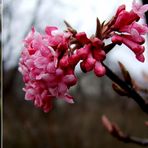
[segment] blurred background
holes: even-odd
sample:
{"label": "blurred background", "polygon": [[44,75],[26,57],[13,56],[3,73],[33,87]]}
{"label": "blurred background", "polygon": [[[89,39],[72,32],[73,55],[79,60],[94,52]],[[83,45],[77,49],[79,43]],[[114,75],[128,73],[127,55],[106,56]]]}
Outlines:
{"label": "blurred background", "polygon": [[[3,79],[3,107],[4,131],[3,129],[4,148],[31,148],[33,147],[40,148],[97,148],[101,147],[108,148],[114,147],[127,148],[138,148],[140,147],[132,144],[125,144],[115,139],[108,134],[101,124],[101,117],[104,113],[113,121],[118,123],[123,130],[124,131],[133,135],[141,137],[148,137],[148,128],[144,126],[144,121],[148,120],[148,118],[132,100],[128,98],[119,96],[111,89],[112,82],[106,77],[98,78],[92,73],[83,74],[77,66],[76,74],[79,79],[79,83],[70,90],[72,95],[75,96],[75,104],[71,105],[59,100],[54,102],[54,108],[50,113],[45,113],[41,110],[34,107],[33,103],[24,100],[24,93],[22,89],[24,85],[21,74],[18,71],[18,61],[23,45],[22,41],[34,25],[37,31],[43,33],[46,26],[51,25],[58,26],[61,30],[65,29],[64,20],[67,20],[77,31],[85,31],[89,36],[95,32],[96,18],[97,16],[101,21],[108,20],[114,15],[116,10],[120,4],[126,4],[129,11],[133,0],[102,0],[104,1],[96,0],[49,0],[3,0],[3,39],[2,43],[3,51]],[[117,47],[107,55],[106,64],[115,72],[119,75],[121,75],[117,62],[120,61],[126,66],[132,76],[141,87],[148,88],[148,59],[147,40],[145,44],[146,48],[145,55],[146,59],[145,63],[139,63],[135,58],[134,54],[128,50],[125,46]],[[148,95],[142,94],[146,98]],[[141,23],[144,23],[144,19]]]}

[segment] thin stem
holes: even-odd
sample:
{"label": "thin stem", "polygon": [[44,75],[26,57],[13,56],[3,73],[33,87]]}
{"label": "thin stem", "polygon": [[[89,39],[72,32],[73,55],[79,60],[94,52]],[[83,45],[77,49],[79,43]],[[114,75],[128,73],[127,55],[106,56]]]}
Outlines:
{"label": "thin stem", "polygon": [[103,64],[106,69],[106,74],[111,80],[117,84],[123,89],[128,92],[129,96],[130,97],[134,100],[135,100],[142,110],[146,113],[148,113],[148,104],[135,90],[123,81],[115,74],[103,63]]}
{"label": "thin stem", "polygon": [[144,146],[148,146],[148,139],[143,139],[136,137],[128,137],[127,135],[127,139],[129,139],[126,141],[130,142],[140,145]]}
{"label": "thin stem", "polygon": [[118,123],[114,123],[109,120],[107,116],[103,115],[102,118],[102,122],[105,128],[112,136],[116,138],[120,141],[124,142],[125,143],[132,143],[137,144],[141,146],[148,146],[148,139],[144,139],[137,137],[131,136],[123,132],[117,124]]}
{"label": "thin stem", "polygon": [[107,45],[104,47],[104,50],[106,54],[112,50],[116,45],[115,43],[111,43]]}

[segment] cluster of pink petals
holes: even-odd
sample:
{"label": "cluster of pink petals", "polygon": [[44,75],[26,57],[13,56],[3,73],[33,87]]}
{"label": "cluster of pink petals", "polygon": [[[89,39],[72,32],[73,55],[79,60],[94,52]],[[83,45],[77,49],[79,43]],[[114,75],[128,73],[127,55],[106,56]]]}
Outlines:
{"label": "cluster of pink petals", "polygon": [[35,31],[33,27],[32,30],[29,34],[24,41],[25,42],[25,46],[21,54],[21,56],[19,64],[19,71],[22,73],[24,82],[25,82],[25,87],[23,90],[26,92],[25,97],[26,100],[30,100],[34,101],[35,106],[42,108],[45,112],[48,112],[52,107],[52,101],[55,97],[63,99],[69,103],[73,103],[73,97],[68,94],[68,89],[75,84],[77,80],[74,74],[74,69],[71,67],[67,67],[66,71],[60,67],[58,63],[59,61],[60,56],[61,56],[67,51],[68,47],[68,41],[71,35],[70,33],[60,32],[58,31],[56,27],[46,27],[45,31],[47,35],[42,35],[36,32]]}
{"label": "cluster of pink petals", "polygon": [[105,52],[102,47],[103,47],[104,44],[103,43],[100,39],[94,37],[90,39],[89,40],[84,32],[82,32],[75,35],[76,38],[82,46],[82,47],[78,49],[70,56],[66,55],[61,59],[59,64],[63,69],[67,69],[67,67],[75,67],[79,61],[81,61],[80,65],[83,72],[88,72],[94,70],[94,72],[96,75],[96,76],[100,77],[105,75],[105,69],[103,65],[100,63],[105,59],[106,55]]}
{"label": "cluster of pink petals", "polygon": [[105,75],[105,68],[101,63],[105,58],[105,53],[103,49],[104,43],[99,39],[95,37],[88,39],[85,33],[76,33],[75,38],[79,43],[80,47],[71,53],[69,45],[72,34],[69,32],[61,32],[55,27],[46,27],[45,32],[46,32],[45,36],[38,33],[36,33],[33,27],[31,31],[24,41],[25,42],[25,46],[21,54],[19,65],[19,71],[22,73],[25,84],[25,88],[23,90],[26,92],[25,97],[26,100],[33,100],[35,105],[36,106],[42,108],[47,113],[52,107],[52,100],[55,98],[61,98],[69,103],[73,103],[73,97],[68,94],[68,89],[72,86],[76,84],[77,80],[76,76],[74,74],[75,67],[81,60],[81,67],[82,71],[87,72],[94,70],[94,72],[97,76],[101,76]]}
{"label": "cluster of pink petals", "polygon": [[91,37],[89,40],[84,32],[83,32],[76,34],[76,39],[83,45],[84,45],[83,47],[77,50],[77,54],[80,58],[80,59],[84,60],[80,63],[81,68],[83,72],[88,72],[92,70],[94,70],[94,72],[96,75],[97,76],[104,76],[106,71],[104,67],[101,63],[104,59],[105,59],[106,55],[105,51],[103,50],[104,44],[101,40],[95,37]]}
{"label": "cluster of pink petals", "polygon": [[75,67],[76,64],[80,61],[81,61],[80,65],[83,72],[88,72],[94,70],[94,72],[96,75],[96,76],[100,77],[105,75],[105,71],[106,71],[104,67],[101,63],[105,58],[106,56],[105,51],[103,49],[104,43],[99,39],[95,37],[88,39],[85,33],[84,32],[80,32],[75,35],[75,37],[79,43],[82,47],[78,49],[69,57],[67,56],[69,55],[64,56],[60,61],[60,66],[64,68],[64,67],[66,68],[70,66]]}
{"label": "cluster of pink petals", "polygon": [[143,17],[144,13],[148,10],[148,5],[143,5],[139,4],[134,1],[132,10],[129,12],[125,10],[125,5],[121,5],[118,9],[116,13],[114,23],[112,27],[112,30],[116,31],[118,33],[114,33],[112,38],[112,42],[114,43],[121,44],[123,43],[124,44],[128,47],[135,53],[136,57],[139,61],[144,62],[145,59],[144,58],[143,51],[144,53],[144,46],[141,45],[145,42],[145,40],[142,35],[146,35],[144,34],[148,33],[148,27],[145,25],[138,24],[137,21],[141,18],[139,17]]}

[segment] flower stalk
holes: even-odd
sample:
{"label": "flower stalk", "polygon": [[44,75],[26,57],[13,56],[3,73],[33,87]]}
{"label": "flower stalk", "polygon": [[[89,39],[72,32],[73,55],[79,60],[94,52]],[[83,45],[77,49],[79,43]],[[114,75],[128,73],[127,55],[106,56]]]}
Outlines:
{"label": "flower stalk", "polygon": [[145,101],[136,91],[125,82],[122,80],[114,73],[104,64],[103,65],[106,69],[106,76],[110,78],[111,80],[117,84],[128,93],[128,96],[134,100],[140,107],[142,110],[143,111],[148,114],[148,102]]}

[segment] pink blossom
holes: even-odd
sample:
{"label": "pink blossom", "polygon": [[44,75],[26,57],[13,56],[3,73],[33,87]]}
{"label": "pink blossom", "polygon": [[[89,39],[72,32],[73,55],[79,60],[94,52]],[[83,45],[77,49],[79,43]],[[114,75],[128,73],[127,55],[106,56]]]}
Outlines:
{"label": "pink blossom", "polygon": [[29,33],[25,39],[24,42],[27,44],[31,43],[32,39],[33,41],[35,30],[33,26],[30,33],[29,31]]}
{"label": "pink blossom", "polygon": [[92,56],[87,57],[82,63],[81,61],[81,68],[83,72],[88,72],[94,69],[94,68],[96,61]]}
{"label": "pink blossom", "polygon": [[116,17],[127,8],[126,7],[123,3],[123,5],[119,6],[116,12],[116,16],[115,14]]}
{"label": "pink blossom", "polygon": [[22,73],[24,82],[25,82],[25,88],[23,89],[26,93],[25,98],[27,100],[32,100],[34,103],[36,107],[40,107],[41,108],[46,112],[48,112],[52,107],[52,100],[55,98],[60,98],[64,100],[69,103],[73,103],[73,97],[69,95],[68,90],[71,86],[75,85],[77,81],[77,79],[74,74],[74,70],[72,66],[67,67],[67,70],[62,69],[58,63],[59,59],[59,56],[61,59],[63,54],[67,52],[68,46],[68,41],[71,35],[70,33],[62,32],[64,33],[58,32],[58,28],[54,27],[48,27],[44,30],[46,31],[46,35],[42,35],[36,32],[35,33],[34,27],[32,30],[29,34],[24,41],[25,45],[25,46],[21,54],[21,56],[19,64],[19,71]]}
{"label": "pink blossom", "polygon": [[[97,62],[99,62],[101,65],[101,62],[105,59],[106,55],[103,49],[104,43],[99,39],[95,37],[88,39],[86,34],[83,32],[81,32],[76,34],[76,38],[81,45],[82,43],[82,47],[78,49],[70,56],[67,55],[63,57],[60,61],[59,65],[63,68],[67,69],[67,67],[75,67],[78,62],[81,61],[80,66],[83,72],[88,72],[94,69]],[[102,76],[106,74],[104,69],[102,65],[102,68],[100,65],[100,70],[101,68],[103,69],[101,70],[105,72],[103,73],[102,71],[102,75],[101,74],[99,75],[95,73],[98,76]]]}
{"label": "pink blossom", "polygon": [[94,71],[96,75],[96,76],[100,77],[104,75],[105,75],[106,71],[105,67],[99,62],[96,62],[94,69]]}
{"label": "pink blossom", "polygon": [[133,12],[139,16],[140,18],[144,18],[144,14],[147,10],[148,12],[148,4],[143,5],[138,3],[137,4],[135,0],[133,0],[132,7]]}
{"label": "pink blossom", "polygon": [[129,12],[125,10],[125,5],[121,5],[118,9],[115,16],[112,24],[111,29],[112,42],[116,43],[121,44],[123,43],[133,51],[136,55],[136,57],[139,61],[144,62],[144,55],[143,57],[144,47],[141,45],[144,44],[145,40],[143,36],[144,35],[147,33],[148,33],[148,29],[147,25],[143,24],[140,24],[137,22],[148,9],[148,5],[143,5],[139,4],[134,1],[133,2],[132,10]]}
{"label": "pink blossom", "polygon": [[76,37],[79,42],[80,40],[80,43],[85,44],[91,43],[90,42],[90,41],[87,37],[85,32],[81,32],[77,34],[76,33]]}
{"label": "pink blossom", "polygon": [[144,46],[142,46],[132,40],[131,36],[127,35],[114,35],[112,38],[112,42],[115,43],[119,44],[123,43],[133,51],[136,55],[136,57],[139,61],[144,62],[144,58],[143,54],[144,50]]}
{"label": "pink blossom", "polygon": [[143,25],[139,24],[135,22],[134,22],[130,25],[128,25],[121,28],[120,31],[123,32],[128,33],[132,36],[133,40],[134,41],[139,43],[142,44],[146,41],[145,40],[141,35],[146,35],[144,34],[148,33],[148,28],[145,24]]}
{"label": "pink blossom", "polygon": [[[77,54],[78,54],[80,59],[84,59],[83,60],[80,64],[81,68],[83,72],[87,72],[92,70],[94,69],[95,74],[100,77],[101,76],[105,75],[105,69],[101,63],[104,59],[105,59],[106,55],[103,49],[104,43],[99,39],[95,37],[91,37],[89,40],[84,32],[82,33],[78,33],[76,36],[77,40],[81,43],[86,45],[85,46],[77,50]],[[98,69],[98,64],[99,62],[101,66],[100,65]]]}
{"label": "pink blossom", "polygon": [[112,27],[113,30],[117,30],[117,31],[121,29],[123,27],[129,25],[135,21],[138,21],[136,20],[140,18],[134,13],[132,12],[127,12],[126,10],[122,9],[119,14],[118,10],[117,9],[117,13],[115,17],[114,23]]}
{"label": "pink blossom", "polygon": [[111,27],[116,30],[120,30],[124,27],[130,25],[134,22],[140,20],[138,19],[143,18],[145,12],[148,11],[148,4],[144,5],[140,4],[135,2],[135,0],[133,1],[132,10],[128,12],[128,11],[125,10],[126,6],[125,8],[125,5],[118,6],[120,7],[117,10],[116,14],[114,18],[114,25]]}

